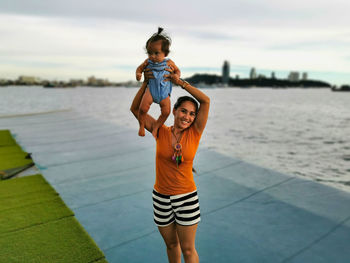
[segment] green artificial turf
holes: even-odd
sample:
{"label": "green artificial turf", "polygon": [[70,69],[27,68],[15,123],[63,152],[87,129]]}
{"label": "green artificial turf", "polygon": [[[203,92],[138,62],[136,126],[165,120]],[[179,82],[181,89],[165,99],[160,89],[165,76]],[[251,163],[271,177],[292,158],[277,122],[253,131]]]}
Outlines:
{"label": "green artificial turf", "polygon": [[73,213],[64,203],[57,193],[40,174],[23,177],[0,181],[0,262],[54,262],[93,262],[97,261],[101,263],[107,262],[104,257],[101,251],[75,218]]}
{"label": "green artificial turf", "polygon": [[30,159],[21,158],[20,156],[16,155],[17,156],[2,157],[0,161],[0,170],[5,171],[10,169],[22,167],[27,166],[31,166],[33,163],[34,162]]}
{"label": "green artificial turf", "polygon": [[0,130],[0,179],[7,179],[15,175],[29,167],[33,165],[33,162],[28,153],[24,152],[21,148],[16,142],[12,136],[9,130]]}
{"label": "green artificial turf", "polygon": [[108,261],[104,258],[102,259],[101,259],[97,261],[93,262],[96,263],[108,263]]}
{"label": "green artificial turf", "polygon": [[1,211],[0,224],[0,234],[28,227],[35,225],[44,223],[55,220],[74,215],[72,211],[64,204],[61,198],[57,195],[56,199],[26,206],[19,207],[5,210]]}
{"label": "green artificial turf", "polygon": [[4,210],[22,207],[22,206],[26,206],[43,202],[49,201],[55,199],[58,195],[54,189],[50,188],[49,188],[45,191],[35,192],[22,195],[14,196],[0,199],[0,213]]}
{"label": "green artificial turf", "polygon": [[50,188],[50,191],[54,191],[54,190],[43,177],[42,175],[38,174],[37,175],[21,177],[19,178],[14,178],[10,180],[6,180],[0,181],[0,199],[18,196],[26,195],[30,193],[38,192],[43,191],[48,191]]}
{"label": "green artificial turf", "polygon": [[[28,155],[27,153],[22,151],[18,151],[18,152],[9,153],[9,151],[6,155],[4,154],[2,155],[0,161],[0,165],[6,161],[13,159],[26,159],[27,155]],[[8,147],[0,147],[0,149],[3,148],[10,148]],[[30,159],[29,157],[28,159]]]}
{"label": "green artificial turf", "polygon": [[2,156],[7,156],[13,154],[20,153],[24,153],[24,152],[19,145],[3,146],[0,145],[0,158],[4,157]]}
{"label": "green artificial turf", "polygon": [[7,171],[1,171],[0,169],[0,180],[2,180],[9,179],[22,172],[26,170],[32,166],[33,166],[33,164],[29,164],[24,166],[18,167],[11,169],[5,170]]}
{"label": "green artificial turf", "polygon": [[[0,180],[0,262],[46,263],[87,262],[107,263],[107,262],[102,252],[88,234],[74,217],[74,213],[66,206],[58,194],[44,178],[41,174],[28,176],[5,180]],[[14,140],[8,130],[0,130],[0,178],[8,176],[11,172],[15,173],[33,164],[33,162]]]}
{"label": "green artificial turf", "polygon": [[0,130],[0,146],[9,146],[16,145],[16,142],[12,136],[9,130]]}
{"label": "green artificial turf", "polygon": [[105,257],[99,248],[95,244],[86,232],[80,225],[74,217],[68,217],[58,220],[3,235],[0,234],[0,262],[46,263],[50,262],[54,263],[59,262],[65,263],[70,262],[70,263],[93,262]]}

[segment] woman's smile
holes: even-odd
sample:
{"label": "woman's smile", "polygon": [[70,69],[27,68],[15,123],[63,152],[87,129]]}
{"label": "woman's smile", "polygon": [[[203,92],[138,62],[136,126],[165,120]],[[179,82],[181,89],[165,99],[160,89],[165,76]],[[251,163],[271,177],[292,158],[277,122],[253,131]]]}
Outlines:
{"label": "woman's smile", "polygon": [[192,121],[191,121],[187,119],[182,119],[181,122],[184,126],[185,125],[191,124]]}

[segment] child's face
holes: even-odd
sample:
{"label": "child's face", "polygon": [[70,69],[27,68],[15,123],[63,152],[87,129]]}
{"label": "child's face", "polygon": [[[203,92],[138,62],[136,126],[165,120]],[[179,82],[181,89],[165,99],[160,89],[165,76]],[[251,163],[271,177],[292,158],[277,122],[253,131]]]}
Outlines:
{"label": "child's face", "polygon": [[151,61],[154,62],[158,63],[163,61],[165,57],[165,55],[163,51],[162,50],[162,40],[157,40],[159,41],[152,42],[148,44],[147,49],[148,56]]}

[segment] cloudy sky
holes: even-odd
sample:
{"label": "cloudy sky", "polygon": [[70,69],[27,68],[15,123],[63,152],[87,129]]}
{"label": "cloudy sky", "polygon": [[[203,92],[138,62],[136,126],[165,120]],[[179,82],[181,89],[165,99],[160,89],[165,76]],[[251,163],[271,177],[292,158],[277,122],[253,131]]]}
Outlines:
{"label": "cloudy sky", "polygon": [[273,70],[278,78],[285,78],[290,71],[308,72],[309,79],[320,79],[335,84],[350,83],[350,0],[297,0],[291,1],[269,0],[188,0],[166,1],[150,0],[146,1],[94,0],[0,0],[0,78],[14,79],[21,75],[32,75],[45,79],[67,80],[73,78],[86,78],[92,75],[114,81],[125,81],[134,79],[135,68],[146,58],[144,47],[145,42],[156,30],[158,26],[164,27],[173,40],[170,56],[182,71],[184,78],[196,73],[221,74],[221,68],[224,60],[229,60],[231,67],[231,76],[238,74],[242,78],[247,77],[251,67],[255,67],[259,73],[269,76]]}

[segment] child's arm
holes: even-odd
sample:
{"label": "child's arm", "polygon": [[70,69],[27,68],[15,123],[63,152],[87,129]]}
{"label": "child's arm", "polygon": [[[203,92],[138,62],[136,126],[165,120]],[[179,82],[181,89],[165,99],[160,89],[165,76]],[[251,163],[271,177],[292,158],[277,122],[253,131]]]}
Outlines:
{"label": "child's arm", "polygon": [[173,73],[176,74],[180,79],[181,75],[181,71],[180,70],[176,65],[170,58],[168,61],[168,66],[169,66],[173,69]]}
{"label": "child's arm", "polygon": [[148,59],[146,59],[141,65],[137,67],[136,72],[136,80],[139,81],[140,81],[140,80],[142,76],[142,74],[145,68],[147,67],[148,63]]}

